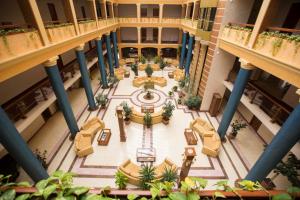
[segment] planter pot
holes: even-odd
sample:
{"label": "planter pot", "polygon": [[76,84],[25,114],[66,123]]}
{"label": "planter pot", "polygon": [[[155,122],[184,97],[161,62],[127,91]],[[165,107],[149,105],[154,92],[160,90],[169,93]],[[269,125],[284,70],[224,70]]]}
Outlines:
{"label": "planter pot", "polygon": [[235,139],[237,135],[237,134],[230,133],[228,136],[229,139]]}
{"label": "planter pot", "polygon": [[42,47],[43,46],[39,35],[37,31],[30,31],[32,32],[10,34],[3,36],[0,37],[0,60],[4,60],[21,54],[28,53],[29,51],[33,51]]}
{"label": "planter pot", "polygon": [[107,107],[105,105],[101,105],[100,108],[101,109],[105,109]]}
{"label": "planter pot", "polygon": [[165,123],[165,125],[169,124],[169,119],[164,119],[163,117],[162,121],[164,125]]}
{"label": "planter pot", "polygon": [[124,121],[126,125],[129,125],[131,121],[130,119],[125,119]]}
{"label": "planter pot", "polygon": [[71,38],[76,36],[74,27],[73,25],[70,25],[66,26],[59,27],[47,28],[46,30],[47,34],[50,41],[52,43],[60,42]]}
{"label": "planter pot", "polygon": [[248,43],[252,32],[243,30],[238,30],[231,28],[225,27],[223,30],[222,35],[222,39],[239,45],[246,46]]}
{"label": "planter pot", "polygon": [[272,190],[276,187],[272,180],[270,178],[266,178],[261,181],[261,185],[267,190]]}

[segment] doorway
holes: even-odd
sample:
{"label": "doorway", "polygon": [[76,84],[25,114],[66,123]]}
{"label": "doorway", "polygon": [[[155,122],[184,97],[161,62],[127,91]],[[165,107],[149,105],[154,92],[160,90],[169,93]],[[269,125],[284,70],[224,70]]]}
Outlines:
{"label": "doorway", "polygon": [[54,4],[52,3],[47,3],[48,8],[50,15],[52,21],[58,21],[58,19],[56,9]]}

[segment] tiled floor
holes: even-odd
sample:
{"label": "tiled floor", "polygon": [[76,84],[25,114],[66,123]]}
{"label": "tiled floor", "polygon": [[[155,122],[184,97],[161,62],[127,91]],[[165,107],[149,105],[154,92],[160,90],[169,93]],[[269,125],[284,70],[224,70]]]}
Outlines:
{"label": "tiled floor", "polygon": [[[67,138],[68,130],[61,113],[59,112],[52,117],[42,128],[28,144],[34,149],[48,149],[49,173],[59,169],[76,172],[75,184],[93,187],[100,187],[108,185],[115,187],[114,180],[114,175],[119,165],[127,159],[136,162],[136,149],[143,146],[143,142],[147,142],[156,149],[156,161],[154,165],[158,165],[167,157],[180,167],[182,163],[182,155],[184,148],[188,146],[183,133],[185,128],[189,127],[189,123],[195,118],[199,117],[210,122],[217,130],[221,116],[216,117],[212,117],[206,112],[189,111],[185,106],[177,105],[172,118],[168,125],[161,124],[153,125],[152,133],[144,133],[142,125],[131,122],[130,125],[125,125],[125,130],[127,138],[126,142],[121,143],[119,137],[119,129],[115,109],[122,101],[126,101],[138,110],[142,104],[149,103],[155,103],[155,111],[159,111],[165,102],[171,101],[175,104],[176,97],[170,97],[167,95],[173,86],[177,84],[173,79],[169,79],[167,75],[167,70],[163,72],[154,72],[153,76],[164,76],[167,80],[167,86],[163,87],[155,86],[154,94],[155,98],[149,101],[143,98],[143,92],[142,88],[136,88],[132,86],[133,75],[132,71],[130,77],[120,81],[115,88],[103,90],[98,86],[98,71],[94,76],[92,83],[94,91],[96,95],[100,93],[107,94],[110,100],[106,110],[100,110],[89,112],[86,107],[87,103],[83,89],[77,89],[70,92],[69,96],[74,112],[77,117],[79,126],[92,117],[97,116],[105,122],[106,128],[110,128],[113,133],[108,146],[98,146],[96,139],[99,133],[96,136],[93,142],[94,153],[84,158],[77,158],[74,151],[73,143]],[[202,177],[208,179],[209,183],[209,188],[214,188],[212,185],[217,181],[221,179],[229,179],[232,185],[236,179],[244,178],[247,173],[262,152],[264,142],[250,126],[241,132],[235,140],[230,140],[222,145],[219,156],[216,158],[209,157],[201,153],[202,143],[200,138],[197,146],[195,146],[197,154],[196,160],[193,164],[189,175]],[[275,181],[279,188],[286,187],[287,183],[286,179],[282,177],[278,177]],[[140,76],[145,74],[143,72],[139,72]],[[235,118],[240,117],[237,112]],[[23,175],[20,179],[25,179]]]}

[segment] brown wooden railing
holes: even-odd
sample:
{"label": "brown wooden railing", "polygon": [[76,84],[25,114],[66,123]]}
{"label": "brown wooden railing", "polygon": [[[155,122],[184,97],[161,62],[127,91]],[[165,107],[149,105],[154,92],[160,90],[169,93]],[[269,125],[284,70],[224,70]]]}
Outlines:
{"label": "brown wooden railing", "polygon": [[229,23],[228,24],[228,25],[233,26],[237,26],[249,28],[253,28],[254,26],[254,24],[239,23],[235,23],[231,22]]}
{"label": "brown wooden railing", "polygon": [[296,33],[300,33],[300,30],[298,29],[280,28],[282,27],[267,27],[267,31],[277,31],[290,34]]}
{"label": "brown wooden railing", "polygon": [[[226,199],[241,199],[241,197],[244,199],[253,199],[257,200],[262,199],[270,199],[272,196],[284,193],[286,193],[287,192],[282,190],[256,191],[250,191],[236,190],[236,192],[232,192],[218,191],[219,192],[226,196]],[[138,190],[134,189],[122,190],[113,189],[109,191],[107,196],[115,198],[116,197],[125,197],[130,194],[135,194],[139,196],[140,197],[151,197],[151,195],[150,191],[144,190]],[[13,187],[17,193],[33,193],[38,191],[35,187]],[[210,197],[210,198],[214,196],[217,190],[203,190],[199,192],[199,194],[202,198],[205,197]],[[100,194],[104,191],[100,189],[91,189],[90,188],[89,193],[96,194]],[[297,194],[296,197],[300,197],[300,194]],[[162,191],[161,195],[164,196],[164,194]],[[2,189],[3,190],[5,188],[0,188],[0,190]],[[241,196],[239,197],[239,196],[237,196],[237,194]]]}

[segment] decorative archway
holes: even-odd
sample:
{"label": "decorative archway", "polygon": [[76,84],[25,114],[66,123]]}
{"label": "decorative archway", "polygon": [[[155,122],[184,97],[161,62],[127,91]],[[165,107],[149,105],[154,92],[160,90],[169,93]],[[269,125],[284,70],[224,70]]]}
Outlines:
{"label": "decorative archway", "polygon": [[153,47],[144,47],[146,48],[142,48],[141,51],[142,55],[145,57],[150,59],[158,55],[158,49]]}
{"label": "decorative archway", "polygon": [[162,48],[161,50],[161,54],[163,58],[175,58],[176,60],[177,54],[177,49],[175,48]]}
{"label": "decorative archway", "polygon": [[123,58],[137,58],[138,56],[138,49],[134,47],[125,47],[121,49]]}

